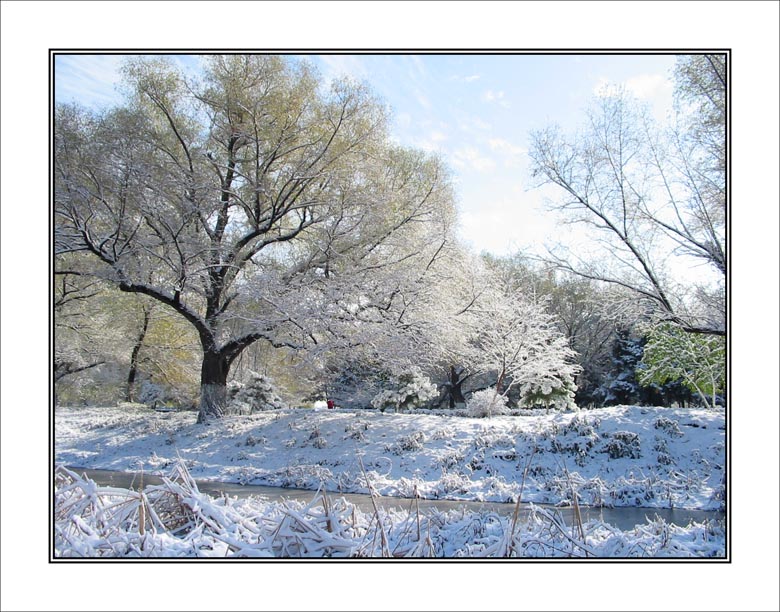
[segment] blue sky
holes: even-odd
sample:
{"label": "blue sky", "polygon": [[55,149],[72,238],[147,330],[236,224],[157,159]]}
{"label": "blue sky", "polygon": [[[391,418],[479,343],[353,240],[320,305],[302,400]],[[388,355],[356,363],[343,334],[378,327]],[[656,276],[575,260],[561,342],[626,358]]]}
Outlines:
{"label": "blue sky", "polygon": [[[670,110],[672,97],[671,72],[675,59],[672,55],[474,54],[447,55],[357,55],[339,54],[299,56],[316,64],[326,81],[345,75],[367,82],[392,110],[392,136],[402,144],[439,152],[451,166],[457,188],[461,238],[477,250],[504,255],[520,249],[540,254],[547,242],[576,239],[576,228],[559,226],[555,215],[545,209],[544,198],[555,194],[548,189],[533,189],[529,179],[527,153],[529,132],[556,122],[569,131],[582,123],[586,106],[601,87],[620,84],[649,104],[660,119]],[[55,63],[55,97],[58,102],[76,101],[97,108],[113,104],[119,99],[116,89],[122,56],[78,55],[57,56]],[[197,70],[198,59],[175,56],[186,70]]]}

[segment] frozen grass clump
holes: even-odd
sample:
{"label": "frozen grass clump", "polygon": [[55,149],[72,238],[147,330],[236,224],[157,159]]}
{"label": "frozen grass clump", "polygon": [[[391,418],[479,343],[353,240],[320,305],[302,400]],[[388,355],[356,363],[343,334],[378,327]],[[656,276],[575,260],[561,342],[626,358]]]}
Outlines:
{"label": "frozen grass clump", "polygon": [[307,464],[294,465],[287,466],[276,471],[269,479],[268,484],[290,488],[312,489],[317,490],[321,484],[333,481],[333,474],[329,469],[319,465]]}
{"label": "frozen grass clump", "polygon": [[461,451],[448,451],[438,456],[435,461],[440,468],[444,470],[451,470],[460,466],[464,462],[465,454]]}
{"label": "frozen grass clump", "polygon": [[[213,498],[200,492],[183,462],[177,463],[160,485],[140,486],[138,490],[105,487],[60,466],[55,473],[54,516],[54,553],[57,558],[145,557],[156,558],[204,557],[237,558],[271,557],[294,558],[369,557],[399,558],[536,557],[590,558],[725,557],[725,530],[722,522],[693,523],[681,528],[656,518],[625,532],[597,520],[568,526],[559,513],[531,505],[528,517],[522,520],[516,515],[504,517],[491,512],[421,510],[414,498],[406,511],[380,509],[372,493],[373,512],[362,511],[343,499],[334,500],[318,491],[308,503],[290,501],[270,502],[259,499]],[[462,485],[455,476],[443,488]],[[419,483],[406,482],[409,493],[414,493]],[[490,485],[500,488],[504,484],[497,480]]]}

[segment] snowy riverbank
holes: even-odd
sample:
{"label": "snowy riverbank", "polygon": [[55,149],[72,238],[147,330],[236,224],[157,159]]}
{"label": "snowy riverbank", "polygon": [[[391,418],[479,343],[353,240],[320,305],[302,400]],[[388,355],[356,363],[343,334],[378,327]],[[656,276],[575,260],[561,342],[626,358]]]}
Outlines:
{"label": "snowy riverbank", "polygon": [[55,461],[63,465],[165,474],[180,456],[194,478],[344,492],[369,493],[369,484],[379,495],[390,496],[513,502],[521,495],[524,502],[571,505],[573,488],[584,505],[717,509],[722,507],[726,434],[723,412],[622,406],[587,411],[478,419],[440,414],[384,414],[373,411],[316,411],[299,409],[228,418],[204,426],[195,424],[195,414],[187,412],[158,412],[145,408],[57,408],[55,415]]}
{"label": "snowy riverbank", "polygon": [[[338,497],[339,492],[377,493],[384,496],[531,502],[571,505],[576,492],[578,504],[616,506],[722,508],[725,443],[724,413],[699,410],[617,407],[577,413],[539,414],[478,419],[442,414],[384,414],[373,411],[318,411],[298,409],[227,418],[205,425],[196,424],[193,412],[164,412],[128,405],[118,407],[57,408],[55,415],[55,461],[62,465],[152,473],[175,478],[161,485],[147,486],[143,492],[101,486],[61,469],[57,472],[55,496],[55,557],[137,556],[166,557],[323,557],[490,557],[645,558],[726,557],[726,531],[724,521],[671,525],[658,518],[624,531],[599,520],[564,521],[555,512],[538,507],[519,521],[490,512],[419,510],[361,510]],[[198,490],[192,478],[328,490],[314,497],[310,503],[210,497]]]}

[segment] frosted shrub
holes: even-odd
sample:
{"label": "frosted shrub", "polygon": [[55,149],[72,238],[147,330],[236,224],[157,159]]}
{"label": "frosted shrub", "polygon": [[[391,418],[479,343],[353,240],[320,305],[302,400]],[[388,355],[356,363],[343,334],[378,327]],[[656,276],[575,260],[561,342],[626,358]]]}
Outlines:
{"label": "frosted shrub", "polygon": [[287,408],[286,404],[278,395],[271,379],[255,372],[251,372],[248,383],[244,384],[232,382],[228,385],[228,413],[249,414],[253,412]]}
{"label": "frosted shrub", "polygon": [[672,437],[683,437],[684,435],[680,429],[678,421],[673,420],[663,416],[656,418],[653,428],[662,430]]}
{"label": "frosted shrub", "polygon": [[405,452],[412,452],[422,450],[426,438],[424,432],[415,432],[415,433],[405,436],[400,437],[395,443],[385,446],[385,450],[399,456]]}
{"label": "frosted shrub", "polygon": [[417,368],[412,369],[394,378],[391,382],[393,389],[387,389],[380,392],[373,398],[371,405],[383,412],[390,407],[396,411],[416,408],[437,397],[438,393],[436,386]]}
{"label": "frosted shrub", "polygon": [[475,392],[468,401],[466,407],[466,415],[479,418],[508,413],[507,404],[508,400],[505,396],[497,394],[494,388],[487,389]]}
{"label": "frosted shrub", "polygon": [[435,485],[432,491],[435,497],[445,497],[451,495],[463,495],[468,493],[470,482],[468,478],[463,475],[449,472],[442,474],[441,478]]}
{"label": "frosted shrub", "polygon": [[380,409],[383,412],[390,407],[396,408],[399,402],[398,400],[399,396],[398,392],[387,390],[383,390],[372,399],[371,404],[374,408]]}
{"label": "frosted shrub", "polygon": [[576,388],[572,377],[567,373],[559,373],[552,375],[541,375],[531,381],[523,382],[519,385],[520,397],[520,403],[522,407],[532,408],[542,406],[548,409],[552,408],[558,410],[578,410],[574,400]]}
{"label": "frosted shrub", "polygon": [[640,439],[638,435],[632,432],[624,431],[616,431],[609,435],[611,438],[603,448],[601,452],[609,454],[610,459],[630,458],[634,459],[638,459],[642,457]]}

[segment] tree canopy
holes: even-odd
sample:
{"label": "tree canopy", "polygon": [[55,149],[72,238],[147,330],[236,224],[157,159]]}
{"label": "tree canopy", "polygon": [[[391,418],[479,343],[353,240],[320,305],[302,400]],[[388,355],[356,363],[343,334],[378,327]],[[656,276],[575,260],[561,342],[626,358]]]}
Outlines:
{"label": "tree canopy", "polygon": [[[55,249],[58,254],[75,253],[100,264],[95,274],[126,292],[144,295],[173,309],[197,331],[202,351],[200,420],[222,413],[228,369],[245,348],[261,339],[278,346],[300,347],[319,343],[335,330],[327,325],[342,315],[379,308],[392,294],[376,297],[365,283],[359,296],[353,290],[366,270],[397,266],[421,252],[409,249],[424,234],[438,234],[432,245],[445,243],[451,226],[452,195],[446,170],[435,158],[391,144],[386,133],[386,109],[363,85],[343,80],[326,89],[310,66],[275,55],[210,56],[201,81],[188,81],[172,64],[162,60],[134,61],[124,66],[128,96],[124,105],[96,114],[74,106],[58,106],[54,118]],[[334,285],[347,298],[333,298]],[[428,260],[436,255],[421,249]]]}
{"label": "tree canopy", "polygon": [[[677,121],[667,129],[659,128],[646,111],[623,89],[607,90],[595,99],[582,129],[575,135],[564,134],[555,125],[533,133],[531,155],[533,172],[540,182],[557,186],[560,199],[554,205],[570,219],[586,224],[604,251],[601,260],[586,259],[571,252],[553,254],[552,261],[559,267],[587,278],[629,288],[655,317],[677,323],[690,332],[725,335],[726,310],[725,299],[726,252],[725,63],[724,56],[680,56],[676,71]],[[672,265],[670,256],[689,268],[691,260],[705,263],[711,272],[698,281],[680,277],[681,266]]]}

